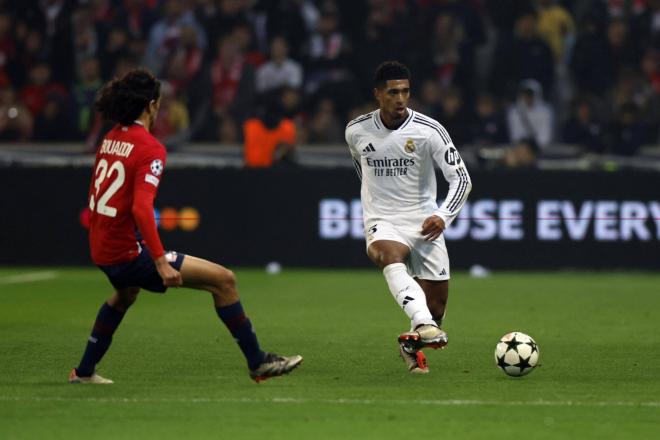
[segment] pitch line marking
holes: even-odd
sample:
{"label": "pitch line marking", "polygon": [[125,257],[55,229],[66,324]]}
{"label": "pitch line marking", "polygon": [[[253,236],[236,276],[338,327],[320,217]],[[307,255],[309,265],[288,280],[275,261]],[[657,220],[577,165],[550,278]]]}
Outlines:
{"label": "pitch line marking", "polygon": [[524,406],[547,407],[635,407],[660,408],[660,401],[646,401],[642,402],[622,401],[573,401],[569,400],[559,401],[540,400],[530,401],[501,401],[452,399],[448,400],[387,400],[365,399],[316,399],[281,397],[276,397],[263,399],[247,398],[137,398],[128,397],[126,398],[68,397],[17,396],[0,396],[0,401],[9,402],[79,402],[116,404],[121,403],[135,403],[139,404],[150,403],[160,404],[165,403],[246,403],[250,404],[265,403],[288,404],[313,404],[354,405],[415,405],[438,406]]}
{"label": "pitch line marking", "polygon": [[39,272],[33,272],[11,275],[0,278],[0,284],[18,284],[39,281],[51,280],[57,277],[57,271],[41,271]]}

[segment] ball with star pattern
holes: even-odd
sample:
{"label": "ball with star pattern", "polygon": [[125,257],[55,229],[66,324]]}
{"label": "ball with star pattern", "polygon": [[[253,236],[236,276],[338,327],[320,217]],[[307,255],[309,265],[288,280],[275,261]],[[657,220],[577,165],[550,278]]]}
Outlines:
{"label": "ball with star pattern", "polygon": [[497,344],[495,351],[495,361],[497,366],[507,375],[517,377],[527,375],[535,368],[538,363],[540,352],[537,344],[531,336],[520,332],[511,332],[503,336]]}

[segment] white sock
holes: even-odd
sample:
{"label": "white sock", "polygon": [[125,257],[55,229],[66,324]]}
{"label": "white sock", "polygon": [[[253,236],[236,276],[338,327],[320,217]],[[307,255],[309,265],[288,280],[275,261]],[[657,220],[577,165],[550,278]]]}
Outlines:
{"label": "white sock", "polygon": [[425,294],[419,285],[408,273],[405,264],[401,263],[394,263],[387,266],[383,269],[383,273],[388,284],[390,290],[397,303],[408,316],[411,320],[413,328],[423,324],[435,325],[430,312],[427,306]]}
{"label": "white sock", "polygon": [[[442,328],[442,324],[444,320],[446,313],[447,312],[443,313],[442,317],[438,319],[434,319],[434,325],[438,327],[438,328]],[[411,327],[410,331],[414,331],[414,330],[416,326],[412,320],[411,319],[411,324],[410,322]]]}

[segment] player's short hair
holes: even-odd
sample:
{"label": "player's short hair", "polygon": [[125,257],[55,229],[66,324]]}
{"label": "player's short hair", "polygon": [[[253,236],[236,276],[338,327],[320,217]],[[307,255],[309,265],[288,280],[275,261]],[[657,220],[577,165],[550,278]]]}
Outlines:
{"label": "player's short hair", "polygon": [[410,71],[403,63],[396,61],[385,61],[378,66],[374,74],[374,80],[373,78],[374,87],[379,88],[383,88],[388,80],[398,80],[405,79],[410,80]]}
{"label": "player's short hair", "polygon": [[100,92],[95,102],[95,109],[106,119],[125,125],[129,125],[139,118],[142,113],[152,100],[157,100],[160,96],[160,82],[148,71],[144,69],[133,69],[121,78],[116,78],[107,83]]}

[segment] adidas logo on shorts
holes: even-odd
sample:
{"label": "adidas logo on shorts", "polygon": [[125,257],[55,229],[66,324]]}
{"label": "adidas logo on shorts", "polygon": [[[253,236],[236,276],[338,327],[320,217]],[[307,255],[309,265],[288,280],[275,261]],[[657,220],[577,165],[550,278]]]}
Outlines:
{"label": "adidas logo on shorts", "polygon": [[441,272],[438,274],[441,276],[447,275],[446,269],[444,267]]}

